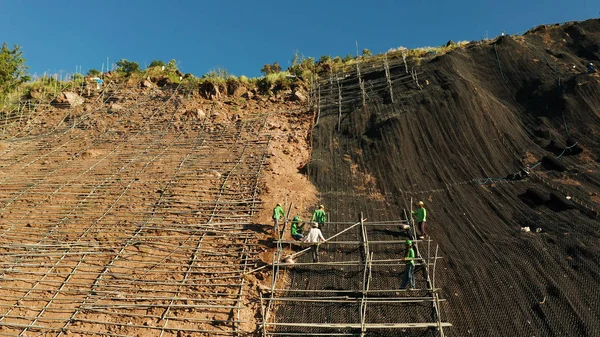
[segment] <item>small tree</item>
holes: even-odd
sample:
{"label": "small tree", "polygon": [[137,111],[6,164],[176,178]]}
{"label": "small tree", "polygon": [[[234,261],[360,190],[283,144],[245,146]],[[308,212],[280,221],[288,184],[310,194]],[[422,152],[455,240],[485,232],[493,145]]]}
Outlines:
{"label": "small tree", "polygon": [[322,55],[319,60],[318,63],[321,64],[328,63],[331,59],[332,58],[328,55]]}
{"label": "small tree", "polygon": [[31,80],[27,73],[28,68],[25,64],[25,60],[22,56],[23,52],[21,51],[21,47],[15,44],[12,50],[9,48],[6,42],[4,42],[0,50],[0,89],[2,93],[8,93],[22,83]]}
{"label": "small tree", "polygon": [[345,63],[352,61],[354,58],[355,57],[351,54],[347,54],[343,59],[342,61]]}
{"label": "small tree", "polygon": [[91,69],[87,72],[87,76],[100,76],[101,74],[101,72],[99,70],[95,69]]}
{"label": "small tree", "polygon": [[362,55],[366,57],[371,56],[372,56],[372,52],[368,49],[365,48],[364,50],[363,48]]}
{"label": "small tree", "polygon": [[282,69],[278,62],[274,62],[272,65],[268,64],[265,64],[261,70],[262,73],[266,76],[270,74],[278,73],[282,71]]}
{"label": "small tree", "polygon": [[175,58],[174,60],[173,58],[172,61],[171,59],[167,65],[166,64],[166,69],[171,70],[169,71],[174,71],[178,70],[178,69]]}
{"label": "small tree", "polygon": [[116,63],[117,67],[117,71],[121,71],[126,73],[128,75],[139,71],[140,70],[139,65],[137,62],[129,61],[126,59],[122,59]]}
{"label": "small tree", "polygon": [[148,67],[149,68],[155,67],[159,67],[166,66],[165,62],[161,60],[153,60]]}

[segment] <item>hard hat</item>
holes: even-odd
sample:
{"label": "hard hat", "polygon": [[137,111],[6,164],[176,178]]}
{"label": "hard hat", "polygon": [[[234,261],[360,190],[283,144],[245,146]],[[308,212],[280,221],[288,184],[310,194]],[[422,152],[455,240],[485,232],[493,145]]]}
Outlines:
{"label": "hard hat", "polygon": [[419,205],[424,205],[424,202],[423,201],[419,201],[418,204]]}
{"label": "hard hat", "polygon": [[300,221],[301,219],[300,220],[299,216],[295,216],[293,219],[293,221]]}
{"label": "hard hat", "polygon": [[312,227],[317,228],[319,227],[319,224],[316,222],[315,221],[312,225]]}
{"label": "hard hat", "polygon": [[408,245],[412,245],[412,241],[410,240],[406,240],[406,244]]}
{"label": "hard hat", "polygon": [[318,206],[320,207],[318,208],[324,208],[324,205],[322,204]]}
{"label": "hard hat", "polygon": [[589,65],[593,65],[594,64],[590,62]]}
{"label": "hard hat", "polygon": [[282,206],[281,203],[277,203],[277,206]]}

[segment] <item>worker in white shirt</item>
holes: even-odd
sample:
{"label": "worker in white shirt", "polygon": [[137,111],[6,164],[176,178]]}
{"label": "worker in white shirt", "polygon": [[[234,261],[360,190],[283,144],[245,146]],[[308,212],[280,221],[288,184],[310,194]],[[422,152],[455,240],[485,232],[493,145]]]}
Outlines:
{"label": "worker in white shirt", "polygon": [[319,262],[318,248],[320,243],[326,241],[322,234],[321,230],[319,228],[319,224],[314,221],[309,232],[304,239],[304,242],[307,243],[312,244],[312,250],[313,262]]}

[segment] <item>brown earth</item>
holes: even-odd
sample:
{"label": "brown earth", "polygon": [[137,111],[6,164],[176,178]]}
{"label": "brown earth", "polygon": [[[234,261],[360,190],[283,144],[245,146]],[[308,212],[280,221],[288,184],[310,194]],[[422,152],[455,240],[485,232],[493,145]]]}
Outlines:
{"label": "brown earth", "polygon": [[0,205],[0,246],[2,250],[0,286],[0,333],[30,336],[91,335],[134,336],[253,335],[261,318],[259,292],[271,286],[269,270],[248,274],[251,269],[264,265],[264,255],[273,255],[270,213],[276,203],[293,204],[292,213],[308,216],[307,209],[315,204],[317,190],[297,168],[309,161],[308,131],[313,117],[302,106],[279,98],[268,100],[259,96],[252,100],[222,95],[219,101],[207,100],[196,94],[169,87],[138,89],[137,83],[111,85],[101,94],[90,94],[84,105],[71,108],[40,106],[23,118],[4,125],[0,150],[2,159]]}

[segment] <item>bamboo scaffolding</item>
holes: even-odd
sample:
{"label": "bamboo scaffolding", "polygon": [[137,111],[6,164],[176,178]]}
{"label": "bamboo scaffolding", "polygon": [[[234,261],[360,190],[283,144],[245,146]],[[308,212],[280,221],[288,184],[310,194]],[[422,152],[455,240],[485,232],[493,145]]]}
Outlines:
{"label": "bamboo scaffolding", "polygon": [[[321,271],[325,268],[335,270],[340,267],[352,266],[356,268],[351,271],[362,274],[362,280],[358,289],[278,289],[273,285],[269,291],[269,297],[261,301],[263,308],[263,319],[261,326],[263,336],[290,335],[289,330],[282,331],[277,328],[293,327],[297,329],[295,333],[308,336],[317,335],[328,335],[314,332],[314,328],[331,330],[348,329],[358,329],[360,333],[348,334],[365,337],[370,329],[436,328],[443,337],[443,328],[452,325],[442,321],[439,312],[439,306],[444,300],[439,298],[435,284],[429,277],[428,269],[433,266],[440,257],[436,252],[435,256],[421,256],[418,249],[419,243],[431,244],[431,240],[414,240],[417,256],[415,260],[417,265],[423,265],[426,271],[426,288],[408,292],[404,289],[371,289],[372,280],[382,271],[381,267],[396,266],[403,264],[404,259],[375,259],[369,238],[368,225],[364,220],[361,212],[361,221],[344,229],[325,241],[335,245],[333,238],[344,234],[351,230],[358,233],[359,241],[339,241],[339,248],[355,246],[360,247],[361,260],[326,261],[313,263],[307,262],[288,262],[284,260],[288,257],[297,257],[308,250],[304,248],[298,252],[282,258],[279,253],[272,263],[275,274],[281,267],[309,269]],[[285,322],[286,317],[271,317],[269,313],[275,304],[279,305],[299,303],[339,304],[356,305],[358,312],[358,320],[354,322],[339,323],[299,322]],[[374,323],[367,320],[369,309],[372,305],[402,305],[416,303],[431,304],[434,312],[434,322],[404,322]],[[392,247],[405,242],[398,240],[381,240],[372,242]],[[410,223],[414,238],[416,234],[414,220],[401,221],[401,224]],[[375,228],[381,225],[394,227],[399,223],[392,221],[376,224]],[[424,296],[397,296],[401,294],[424,293],[428,294]],[[332,335],[346,335],[341,332],[332,332]],[[332,310],[339,307],[333,305]],[[310,328],[312,332],[304,330]],[[279,245],[283,242],[278,240]]]}

